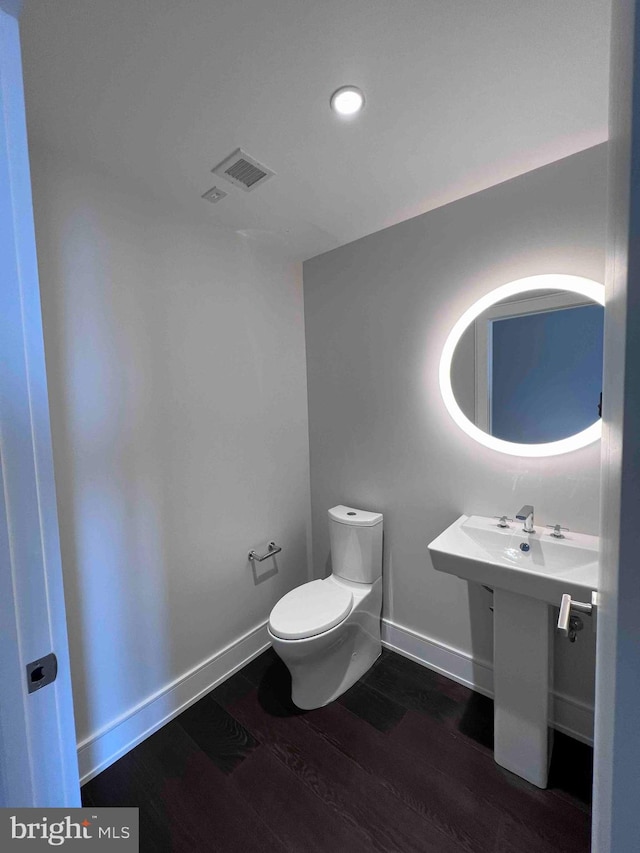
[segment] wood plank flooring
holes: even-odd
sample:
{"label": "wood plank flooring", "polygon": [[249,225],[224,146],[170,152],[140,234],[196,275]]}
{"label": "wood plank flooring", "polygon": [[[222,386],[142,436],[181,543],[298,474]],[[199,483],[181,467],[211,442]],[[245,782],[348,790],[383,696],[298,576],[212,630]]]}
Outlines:
{"label": "wood plank flooring", "polygon": [[289,672],[270,649],[83,787],[84,805],[140,807],[141,851],[276,853],[553,853],[586,853],[589,849],[592,749],[556,732],[549,788],[544,792],[496,765],[492,756],[492,701],[387,650],[358,684],[328,707],[303,713],[291,703]]}

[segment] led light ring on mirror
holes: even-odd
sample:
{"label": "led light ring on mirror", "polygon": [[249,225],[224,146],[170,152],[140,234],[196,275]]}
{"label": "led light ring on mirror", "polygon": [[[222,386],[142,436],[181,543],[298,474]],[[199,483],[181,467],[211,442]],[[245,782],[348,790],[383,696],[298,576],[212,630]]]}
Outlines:
{"label": "led light ring on mirror", "polygon": [[583,431],[558,441],[538,444],[525,444],[509,442],[483,432],[467,418],[456,401],[451,384],[451,364],[456,347],[467,328],[486,310],[503,299],[534,290],[564,290],[582,295],[604,306],[604,286],[590,279],[564,274],[545,274],[517,280],[496,288],[473,304],[460,318],[453,327],[445,343],[440,361],[439,374],[440,390],[447,410],[458,426],[471,437],[485,446],[503,453],[517,456],[540,457],[558,455],[587,446],[601,437],[601,419],[596,421]]}

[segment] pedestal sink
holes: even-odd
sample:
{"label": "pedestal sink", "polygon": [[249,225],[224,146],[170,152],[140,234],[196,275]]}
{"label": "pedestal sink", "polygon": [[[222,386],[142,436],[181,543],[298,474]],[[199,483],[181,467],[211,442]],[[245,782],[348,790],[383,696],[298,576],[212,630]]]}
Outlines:
{"label": "pedestal sink", "polygon": [[436,570],[491,587],[494,591],[494,756],[497,763],[542,788],[546,787],[551,746],[548,727],[549,686],[552,660],[552,626],[550,605],[559,606],[564,593],[584,602],[591,602],[593,592],[597,590],[599,540],[597,536],[569,532],[561,539],[543,528],[533,533],[523,533],[522,525],[513,523],[501,528],[495,518],[462,515],[428,546]]}

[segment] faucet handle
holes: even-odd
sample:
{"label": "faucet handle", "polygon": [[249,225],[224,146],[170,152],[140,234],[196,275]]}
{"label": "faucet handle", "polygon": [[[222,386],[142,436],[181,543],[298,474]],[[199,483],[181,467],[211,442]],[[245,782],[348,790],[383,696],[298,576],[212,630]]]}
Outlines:
{"label": "faucet handle", "polygon": [[492,516],[499,519],[497,526],[501,528],[508,528],[508,522],[512,522],[514,520],[505,515],[500,516]]}
{"label": "faucet handle", "polygon": [[560,524],[550,525],[552,524],[547,524],[546,527],[553,528],[553,532],[550,535],[553,537],[558,539],[565,538],[563,533],[561,531],[565,530],[569,531],[569,528],[561,526]]}

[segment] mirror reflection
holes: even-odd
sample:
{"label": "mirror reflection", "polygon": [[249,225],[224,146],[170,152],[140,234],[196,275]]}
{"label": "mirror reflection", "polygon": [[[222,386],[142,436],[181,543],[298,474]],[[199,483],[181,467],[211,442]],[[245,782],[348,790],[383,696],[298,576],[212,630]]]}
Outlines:
{"label": "mirror reflection", "polygon": [[505,441],[530,444],[558,441],[586,429],[600,417],[602,374],[604,307],[576,293],[554,290],[536,290],[503,300],[484,312],[468,328],[457,345],[451,367],[452,388],[457,402],[467,418],[485,432]]}

